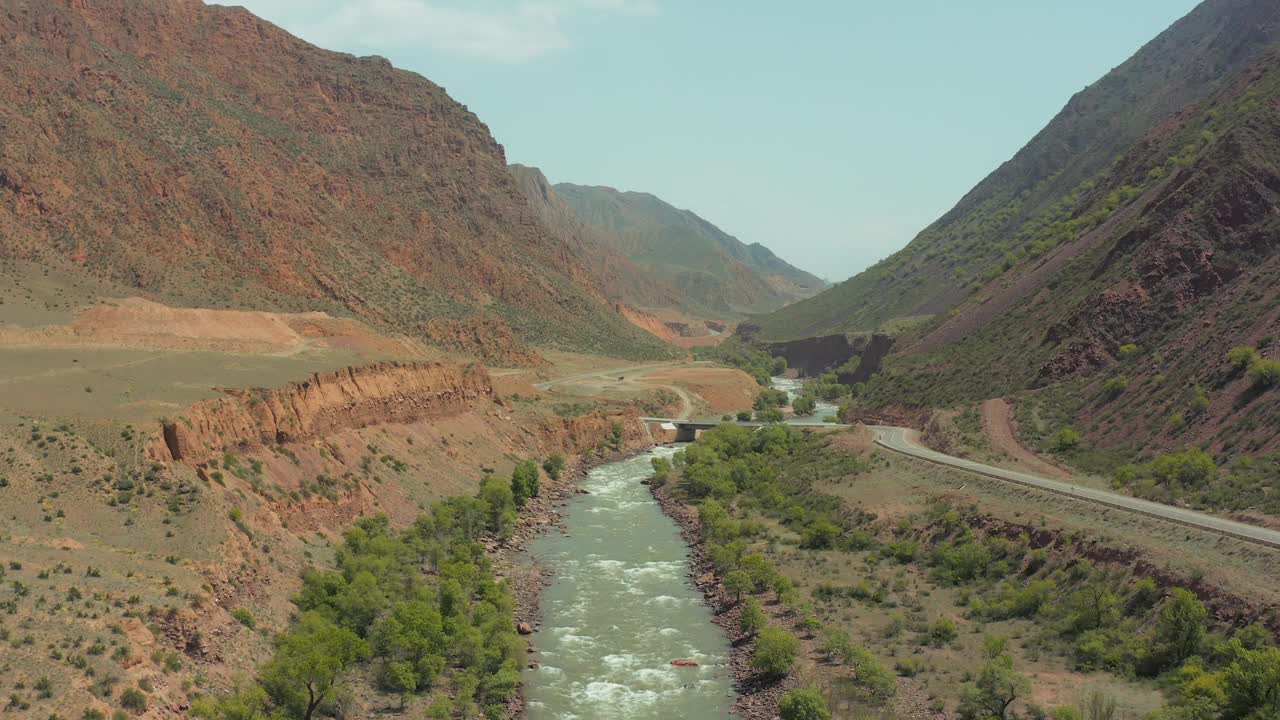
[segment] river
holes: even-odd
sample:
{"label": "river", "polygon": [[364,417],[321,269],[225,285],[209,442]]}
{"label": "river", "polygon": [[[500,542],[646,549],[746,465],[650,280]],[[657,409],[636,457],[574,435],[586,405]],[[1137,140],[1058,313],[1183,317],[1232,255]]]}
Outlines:
{"label": "river", "polygon": [[[539,667],[523,671],[528,718],[536,719],[606,718],[727,718],[734,699],[728,643],[688,577],[687,548],[674,522],[663,513],[641,480],[651,475],[651,457],[673,455],[674,448],[661,448],[594,469],[583,484],[590,494],[574,495],[564,513],[566,533],[547,533],[533,542],[529,552],[554,573],[554,583],[541,594],[542,625],[532,638]],[[674,659],[694,660],[698,667],[673,667]]]}
{"label": "river", "polygon": [[[825,422],[827,418],[837,416],[838,412],[838,407],[832,403],[819,399],[812,414],[788,418],[786,422],[793,423],[804,423]],[[772,377],[771,381],[772,387],[785,391],[790,401],[794,401],[800,394],[803,387],[802,381],[783,377]]]}

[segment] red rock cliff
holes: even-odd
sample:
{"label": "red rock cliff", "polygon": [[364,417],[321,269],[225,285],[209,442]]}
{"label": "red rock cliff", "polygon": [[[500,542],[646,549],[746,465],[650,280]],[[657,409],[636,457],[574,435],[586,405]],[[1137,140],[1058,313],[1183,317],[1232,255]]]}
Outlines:
{"label": "red rock cliff", "polygon": [[387,362],[312,375],[306,380],[278,389],[226,390],[229,396],[195,404],[176,420],[163,422],[163,442],[154,442],[148,451],[153,459],[200,461],[232,447],[245,449],[323,436],[334,431],[383,423],[404,423],[461,413],[479,400],[491,401],[495,398],[488,373],[483,366]]}

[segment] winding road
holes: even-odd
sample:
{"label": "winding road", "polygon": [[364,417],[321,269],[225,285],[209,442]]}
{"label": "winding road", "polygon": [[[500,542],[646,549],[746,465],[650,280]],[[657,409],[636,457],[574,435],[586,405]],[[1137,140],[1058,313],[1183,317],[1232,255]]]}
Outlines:
{"label": "winding road", "polygon": [[944,454],[927,448],[918,441],[919,432],[906,428],[887,426],[870,426],[877,444],[889,450],[937,464],[1102,505],[1232,537],[1249,542],[1280,549],[1280,532],[1229,520],[1194,511],[1097,489],[1076,485],[1031,474],[987,465]]}

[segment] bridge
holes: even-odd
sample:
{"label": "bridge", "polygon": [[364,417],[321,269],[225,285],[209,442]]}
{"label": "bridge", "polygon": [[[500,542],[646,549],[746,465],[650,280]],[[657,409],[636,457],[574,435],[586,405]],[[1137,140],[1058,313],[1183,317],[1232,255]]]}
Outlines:
{"label": "bridge", "polygon": [[691,442],[696,439],[698,432],[710,429],[722,424],[734,424],[751,428],[759,428],[774,424],[783,424],[805,428],[845,428],[850,426],[846,424],[791,420],[780,423],[768,423],[756,421],[722,420],[715,419],[707,420],[648,417],[640,417],[641,422],[671,425],[676,429],[676,442]]}

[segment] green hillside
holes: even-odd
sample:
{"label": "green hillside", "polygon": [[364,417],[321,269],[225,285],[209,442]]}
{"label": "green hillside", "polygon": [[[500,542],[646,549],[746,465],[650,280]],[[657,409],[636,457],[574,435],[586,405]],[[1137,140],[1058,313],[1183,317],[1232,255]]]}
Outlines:
{"label": "green hillside", "polygon": [[[1018,153],[975,187],[950,211],[917,236],[905,249],[820,295],[785,308],[759,320],[763,338],[780,340],[844,330],[872,330],[894,319],[944,313],[1011,268],[1043,256],[1062,243],[1072,241],[1094,221],[1081,211],[1093,207],[1091,189],[1119,156],[1183,108],[1212,94],[1280,35],[1280,6],[1271,0],[1207,0],[1095,84],[1074,96],[1059,114]],[[1104,204],[1114,209],[1132,197],[1119,196]]]}
{"label": "green hillside", "polygon": [[636,263],[662,277],[698,305],[735,314],[767,312],[818,292],[825,285],[821,280],[786,263],[760,244],[746,245],[690,211],[678,209],[647,193],[621,192],[611,188],[561,183],[553,187],[582,220],[616,245],[616,249]]}

